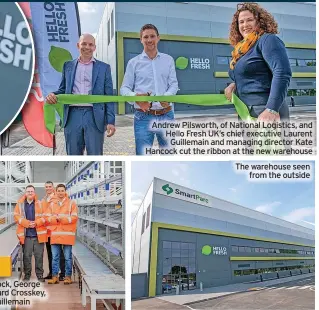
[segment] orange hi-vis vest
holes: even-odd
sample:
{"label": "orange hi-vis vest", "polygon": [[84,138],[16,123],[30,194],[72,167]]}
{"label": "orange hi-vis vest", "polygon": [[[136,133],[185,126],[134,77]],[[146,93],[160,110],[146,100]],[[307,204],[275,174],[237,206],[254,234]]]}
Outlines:
{"label": "orange hi-vis vest", "polygon": [[47,209],[46,214],[46,219],[47,225],[50,225],[51,231],[51,235],[50,242],[51,244],[74,245],[76,237],[76,228],[78,217],[78,210],[75,201],[69,199],[67,195],[66,196],[61,203],[59,200],[51,203]]}
{"label": "orange hi-vis vest", "polygon": [[[25,232],[26,228],[29,228],[30,221],[26,219],[25,208],[25,203],[26,199],[25,195],[20,199],[19,199],[15,207],[14,212],[14,219],[17,224],[17,231],[16,229],[17,236],[21,244],[24,244],[25,238]],[[40,201],[35,196],[34,202],[35,200],[35,220],[36,226],[35,228],[37,232],[38,242],[41,243],[47,242],[47,231],[45,218],[44,213],[44,209]]]}
{"label": "orange hi-vis vest", "polygon": [[[47,194],[42,200],[42,204],[45,210],[44,217],[47,217],[51,215],[48,213],[46,213],[48,208],[49,208],[50,204],[56,202],[57,200],[56,194],[54,191],[48,198]],[[51,235],[51,226],[47,225],[47,234],[49,238]]]}

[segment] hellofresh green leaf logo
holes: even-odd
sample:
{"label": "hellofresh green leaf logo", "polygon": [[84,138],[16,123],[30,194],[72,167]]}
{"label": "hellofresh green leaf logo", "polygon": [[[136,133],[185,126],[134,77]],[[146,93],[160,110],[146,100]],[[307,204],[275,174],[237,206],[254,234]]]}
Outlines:
{"label": "hellofresh green leaf logo", "polygon": [[170,184],[167,184],[163,186],[162,189],[168,194],[166,195],[171,195],[169,194],[173,193],[173,189],[168,185]]}
{"label": "hellofresh green leaf logo", "polygon": [[66,61],[68,61],[72,60],[72,56],[70,52],[67,50],[63,48],[52,46],[51,47],[49,54],[49,61],[52,67],[57,71],[62,73],[63,70],[63,66]]}
{"label": "hellofresh green leaf logo", "polygon": [[188,65],[189,60],[187,59],[189,58],[182,57],[178,57],[175,62],[176,68],[182,70],[186,69]]}
{"label": "hellofresh green leaf logo", "polygon": [[211,246],[207,245],[206,245],[202,247],[202,254],[207,256],[211,254],[212,250]]}

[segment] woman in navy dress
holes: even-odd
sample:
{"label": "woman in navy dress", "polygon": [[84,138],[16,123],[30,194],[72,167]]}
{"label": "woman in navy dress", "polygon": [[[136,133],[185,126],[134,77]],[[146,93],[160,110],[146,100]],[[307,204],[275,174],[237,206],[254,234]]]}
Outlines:
{"label": "woman in navy dress", "polygon": [[278,33],[278,25],[271,14],[257,4],[253,3],[237,4],[237,10],[233,17],[230,29],[230,42],[234,49],[232,53],[232,59],[230,64],[229,75],[233,82],[225,90],[225,94],[228,100],[231,100],[232,91],[248,106],[251,116],[256,117],[261,121],[270,122],[289,119],[289,109],[285,99],[290,81],[291,77],[291,69],[285,46],[281,39],[275,35]]}

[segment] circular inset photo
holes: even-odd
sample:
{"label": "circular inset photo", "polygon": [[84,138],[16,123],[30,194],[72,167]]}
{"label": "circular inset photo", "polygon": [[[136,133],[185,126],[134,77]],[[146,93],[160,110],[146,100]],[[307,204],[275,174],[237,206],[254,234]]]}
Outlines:
{"label": "circular inset photo", "polygon": [[16,118],[25,103],[31,87],[34,71],[34,46],[31,31],[28,22],[20,8],[16,3],[2,2],[0,4],[0,92],[1,96],[0,109],[0,135],[4,132]]}

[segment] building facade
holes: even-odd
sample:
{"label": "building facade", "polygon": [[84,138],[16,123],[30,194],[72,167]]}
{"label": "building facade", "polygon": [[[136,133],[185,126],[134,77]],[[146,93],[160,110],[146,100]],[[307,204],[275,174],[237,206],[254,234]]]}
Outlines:
{"label": "building facade", "polygon": [[[152,296],[166,294],[176,294],[176,289],[183,290],[188,290],[199,288],[201,284],[205,287],[219,286],[234,283],[281,277],[306,273],[314,272],[315,262],[314,253],[315,235],[313,230],[300,226],[266,214],[234,204],[155,177],[132,223],[132,297],[139,297],[145,295]],[[148,284],[144,292],[138,291],[143,281]]]}
{"label": "building facade", "polygon": [[[180,90],[178,94],[221,93],[231,81],[228,75],[229,62],[232,49],[228,41],[229,29],[233,14],[236,10],[236,3],[226,2],[197,3],[185,2],[152,2],[148,3],[128,2],[107,2],[97,36],[97,46],[96,57],[110,64],[114,83],[114,92],[118,93],[123,79],[126,66],[129,60],[142,52],[142,46],[139,39],[139,31],[142,25],[152,23],[158,27],[161,39],[159,46],[159,51],[170,54],[175,60]],[[266,2],[260,4],[272,13],[278,23],[280,32],[278,36],[285,42],[293,74],[286,100],[290,103],[292,96],[296,105],[315,104],[315,93],[316,51],[315,47],[316,33],[315,3],[308,3]],[[184,104],[175,104],[175,110],[213,109],[215,107],[201,107]],[[117,108],[118,114],[133,113],[133,108],[127,103],[118,103]]]}

